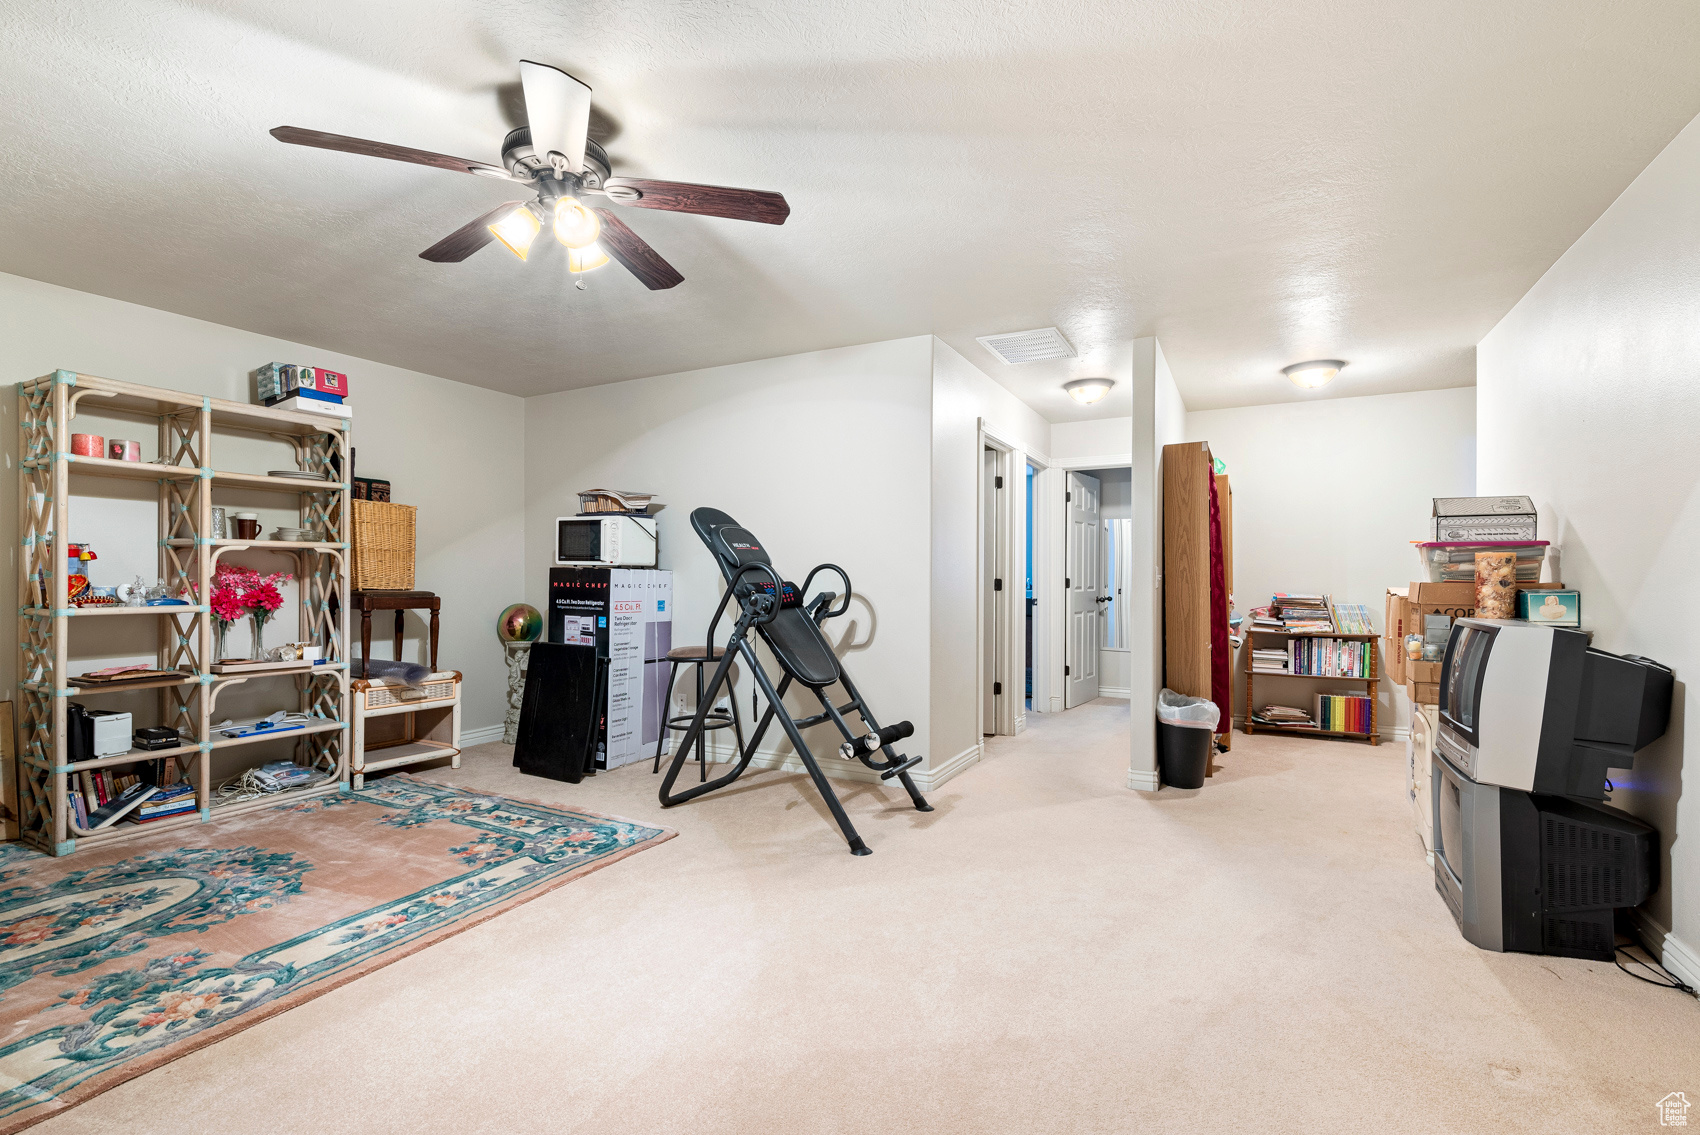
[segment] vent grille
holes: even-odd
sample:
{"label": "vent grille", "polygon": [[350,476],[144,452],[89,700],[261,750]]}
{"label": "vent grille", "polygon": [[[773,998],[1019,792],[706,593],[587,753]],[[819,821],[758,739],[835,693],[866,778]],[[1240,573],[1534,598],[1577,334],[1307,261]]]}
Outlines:
{"label": "vent grille", "polygon": [[1547,814],[1542,816],[1543,853],[1541,857],[1545,876],[1545,906],[1548,910],[1632,905],[1634,900],[1626,894],[1626,871],[1630,866],[1623,836]]}
{"label": "vent grille", "polygon": [[1075,357],[1075,351],[1056,327],[1046,328],[977,338],[977,341],[1006,364],[1015,365],[1064,358]]}
{"label": "vent grille", "polygon": [[1552,955],[1610,960],[1614,952],[1615,937],[1613,920],[1610,911],[1582,913],[1572,917],[1547,916],[1543,921],[1543,952]]}

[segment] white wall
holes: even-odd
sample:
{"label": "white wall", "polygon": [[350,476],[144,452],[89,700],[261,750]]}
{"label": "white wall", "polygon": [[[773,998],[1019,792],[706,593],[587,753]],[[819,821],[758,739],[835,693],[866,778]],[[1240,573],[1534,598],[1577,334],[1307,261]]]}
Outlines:
{"label": "white wall", "polygon": [[1051,424],[1051,456],[1054,461],[1070,463],[1072,467],[1086,467],[1095,461],[1108,465],[1125,463],[1130,459],[1133,420],[1130,416]]}
{"label": "white wall", "polygon": [[[1008,466],[1014,475],[1024,468],[1027,453],[1046,459],[1052,425],[944,342],[932,339],[931,580],[931,703],[934,757],[955,767],[978,757],[982,729],[993,731],[992,723],[981,724],[980,650],[982,586],[979,568],[980,529],[981,429],[1015,450]],[[1007,479],[1003,502],[1014,566],[1025,543],[1025,515],[1017,476]],[[1020,628],[1021,590],[1008,586],[998,595],[1008,606],[1011,628]]]}
{"label": "white wall", "polygon": [[[1187,440],[1208,442],[1214,455],[1226,464],[1233,493],[1234,591],[1239,612],[1267,603],[1274,591],[1325,593],[1339,602],[1364,603],[1380,631],[1386,588],[1408,585],[1418,565],[1410,541],[1424,539],[1434,496],[1469,495],[1475,487],[1475,390],[1455,389],[1193,412],[1186,416]],[[1411,710],[1404,693],[1384,677],[1378,702],[1384,728],[1408,730]],[[1304,679],[1258,678],[1259,695],[1303,705],[1316,691]],[[1243,714],[1244,676],[1236,658],[1234,707]]]}
{"label": "white wall", "polygon": [[[653,492],[666,507],[660,514],[660,566],[674,572],[674,643],[701,643],[724,587],[709,553],[689,526],[691,510],[709,505],[733,516],[762,539],[781,575],[800,585],[816,563],[837,562],[849,572],[857,597],[847,614],[825,625],[850,673],[883,723],[911,719],[917,730],[906,751],[936,760],[943,755],[929,736],[929,496],[933,339],[920,337],[672,374],[530,398],[526,402],[524,469],[527,546],[525,590],[531,602],[545,609],[555,518],[576,514],[580,489],[608,486]],[[763,744],[777,761],[792,750],[776,725]],[[833,758],[823,763],[834,776],[864,771]],[[748,676],[740,679],[742,709],[750,708]],[[829,724],[819,735],[835,750],[838,741]],[[840,587],[829,572],[816,586]],[[819,712],[813,700],[793,704]]]}
{"label": "white wall", "polygon": [[1179,433],[1184,422],[1184,405],[1157,339],[1145,338],[1134,341],[1130,372],[1134,393],[1134,413],[1131,420],[1133,497],[1135,502],[1132,588],[1148,596],[1147,604],[1129,603],[1130,616],[1143,607],[1145,618],[1132,618],[1129,678],[1131,735],[1129,786],[1149,790],[1158,788],[1155,709],[1163,673],[1162,510],[1161,447],[1182,439]]}
{"label": "white wall", "polygon": [[1637,757],[1635,771],[1613,774],[1614,802],[1659,828],[1664,852],[1660,889],[1648,904],[1650,945],[1664,945],[1665,964],[1700,985],[1700,789],[1684,788],[1685,722],[1696,705],[1692,683],[1700,668],[1700,645],[1688,612],[1700,559],[1700,465],[1693,456],[1700,422],[1700,119],[1688,125],[1478,346],[1478,486],[1483,493],[1531,493],[1540,509],[1540,535],[1560,546],[1563,581],[1581,590],[1583,621],[1600,649],[1646,655],[1674,668],[1678,691],[1668,734]]}
{"label": "white wall", "polygon": [[[313,363],[349,373],[359,473],[390,478],[396,502],[418,505],[417,587],[441,595],[440,666],[463,671],[463,728],[499,728],[506,709],[506,668],[493,623],[503,607],[522,598],[521,472],[524,445],[522,399],[399,368],[9,275],[0,275],[0,371],[15,383],[59,368],[239,401],[252,400],[251,370],[271,360]],[[141,571],[150,583],[157,575],[154,487],[79,478],[72,501],[71,537],[95,544],[95,583],[112,586]],[[256,464],[219,467],[261,472],[290,465],[285,448],[251,440],[226,447],[215,440],[218,454],[241,454]],[[157,431],[99,416],[91,402],[78,432],[118,433],[144,441],[144,458],[155,457]],[[0,399],[6,423],[0,430],[9,467],[15,470],[17,440],[16,399]],[[0,652],[0,671],[9,690],[16,687],[15,620],[5,620],[7,645]],[[275,511],[280,497],[219,490],[214,503],[258,505]],[[15,530],[16,491],[0,492],[0,530]],[[417,659],[424,623],[410,615],[407,657]],[[5,594],[16,594],[16,546],[6,561]],[[274,523],[295,514],[279,510],[267,518]],[[374,645],[374,657],[388,657],[390,647]],[[268,643],[288,640],[276,627]]]}

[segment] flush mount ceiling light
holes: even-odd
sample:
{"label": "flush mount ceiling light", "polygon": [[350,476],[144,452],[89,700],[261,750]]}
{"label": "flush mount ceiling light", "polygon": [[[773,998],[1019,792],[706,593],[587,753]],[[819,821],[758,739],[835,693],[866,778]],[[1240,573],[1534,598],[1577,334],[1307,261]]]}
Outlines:
{"label": "flush mount ceiling light", "polygon": [[1330,382],[1346,364],[1340,360],[1314,360],[1290,365],[1282,368],[1282,372],[1298,387],[1306,389],[1320,388]]}
{"label": "flush mount ceiling light", "polygon": [[1114,381],[1106,378],[1085,378],[1064,383],[1063,389],[1077,401],[1083,404],[1092,404],[1101,400],[1114,385]]}

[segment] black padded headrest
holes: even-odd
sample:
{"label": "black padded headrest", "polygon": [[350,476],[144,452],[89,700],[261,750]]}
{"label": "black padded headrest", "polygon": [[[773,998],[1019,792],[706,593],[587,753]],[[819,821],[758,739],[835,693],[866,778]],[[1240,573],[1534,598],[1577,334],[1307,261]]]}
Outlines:
{"label": "black padded headrest", "polygon": [[[691,515],[692,525],[716,559],[725,577],[730,579],[740,567],[750,563],[772,564],[756,537],[727,514],[715,509],[705,507],[694,510]],[[759,573],[754,573],[745,580],[754,579]]]}

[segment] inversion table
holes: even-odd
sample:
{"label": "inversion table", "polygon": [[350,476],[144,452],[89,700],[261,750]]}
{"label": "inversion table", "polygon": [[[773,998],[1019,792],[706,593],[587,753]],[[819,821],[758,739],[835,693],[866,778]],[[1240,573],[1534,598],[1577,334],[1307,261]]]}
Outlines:
{"label": "inversion table", "polygon": [[[884,780],[898,779],[918,811],[933,811],[908,774],[923,758],[896,754],[892,744],[914,733],[908,720],[881,729],[820,629],[823,622],[848,610],[852,585],[842,568],[826,562],[812,569],[801,588],[779,578],[758,540],[725,512],[701,507],[691,514],[691,524],[717,561],[728,586],[710,624],[705,646],[712,653],[716,628],[729,600],[736,598],[740,608],[719,663],[674,754],[658,796],[663,806],[676,805],[734,783],[743,774],[776,716],[856,856],[872,853],[854,828],[802,734],[802,730],[831,721],[843,735],[839,756],[860,761]],[[768,705],[729,774],[674,794],[672,788],[727,681],[734,660],[741,658]],[[821,703],[821,713],[795,719],[782,702],[793,682],[808,688]],[[826,591],[806,603],[803,598],[816,575],[825,569],[843,579],[843,596]],[[754,628],[784,672],[776,688],[756,655],[750,630]],[[842,686],[850,701],[836,706],[828,692],[835,685]],[[858,735],[843,715],[854,711],[866,728]]]}

